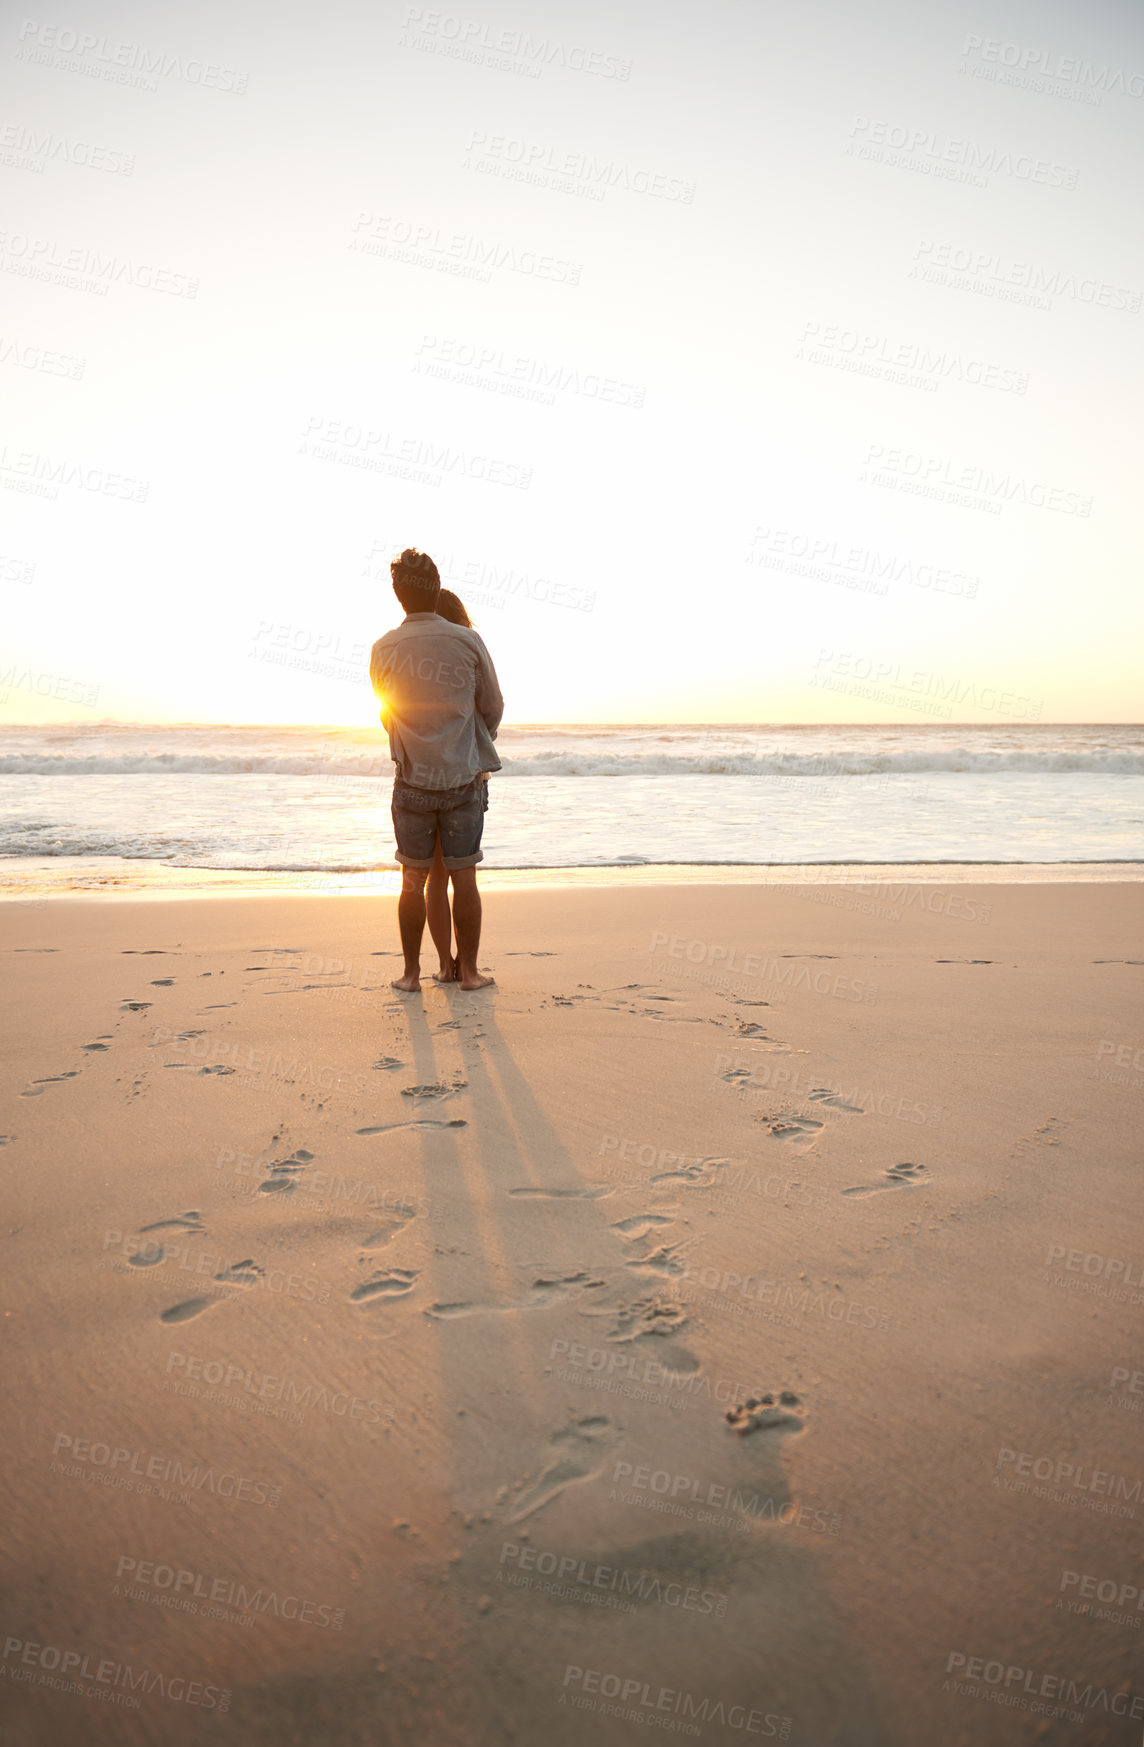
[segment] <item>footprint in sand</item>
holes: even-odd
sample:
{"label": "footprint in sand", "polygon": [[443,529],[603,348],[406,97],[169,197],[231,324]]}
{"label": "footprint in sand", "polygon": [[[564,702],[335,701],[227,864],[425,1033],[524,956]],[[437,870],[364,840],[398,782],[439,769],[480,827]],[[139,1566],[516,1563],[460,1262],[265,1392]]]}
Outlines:
{"label": "footprint in sand", "polygon": [[662,1228],[674,1224],[675,1220],[671,1212],[634,1215],[612,1224],[611,1229],[617,1232],[623,1241],[635,1253],[626,1266],[670,1274],[677,1274],[683,1271],[681,1263],[676,1259],[675,1251],[684,1247],[683,1243],[652,1248],[655,1238]]}
{"label": "footprint in sand", "polygon": [[199,1075],[232,1075],[237,1071],[233,1068],[223,1064],[216,1064],[199,1068]]}
{"label": "footprint in sand", "polygon": [[551,1456],[539,1479],[530,1485],[526,1481],[518,1482],[510,1516],[511,1522],[519,1522],[542,1508],[571,1484],[591,1480],[602,1472],[610,1452],[620,1440],[620,1429],[602,1415],[582,1419],[554,1434],[549,1441]]}
{"label": "footprint in sand", "polygon": [[304,1149],[296,1149],[294,1153],[284,1160],[272,1162],[269,1166],[267,1180],[259,1185],[259,1193],[291,1194],[297,1186],[300,1174],[315,1156]]}
{"label": "footprint in sand", "polygon": [[187,1231],[205,1231],[201,1214],[196,1210],[189,1210],[183,1214],[172,1218],[154,1222],[140,1229],[140,1233],[147,1233],[155,1230],[167,1228],[175,1228]]}
{"label": "footprint in sand", "polygon": [[520,1198],[583,1199],[598,1199],[614,1194],[614,1185],[606,1183],[586,1183],[575,1187],[549,1188],[527,1186],[514,1188],[508,1191],[510,1196]]}
{"label": "footprint in sand", "polygon": [[840,1191],[845,1196],[862,1197],[888,1190],[904,1187],[917,1186],[925,1182],[928,1176],[926,1166],[909,1163],[905,1163],[889,1168],[886,1172],[882,1181],[874,1184],[856,1186]]}
{"label": "footprint in sand", "polygon": [[182,1322],[194,1318],[219,1300],[219,1296],[204,1296],[186,1300],[162,1312],[159,1320],[169,1324]]}
{"label": "footprint in sand", "polygon": [[31,1097],[41,1095],[46,1089],[48,1085],[61,1082],[72,1077],[77,1077],[79,1070],[70,1070],[54,1076],[47,1076],[34,1081],[19,1095],[23,1097]]}
{"label": "footprint in sand", "polygon": [[147,1268],[157,1265],[163,1261],[167,1253],[165,1246],[155,1240],[151,1240],[146,1243],[134,1254],[128,1258],[128,1265],[138,1268]]}
{"label": "footprint in sand", "polygon": [[626,1343],[649,1337],[672,1337],[687,1324],[686,1306],[668,1300],[649,1298],[643,1298],[630,1303],[586,1309],[580,1314],[595,1316],[606,1316],[612,1319],[612,1326],[605,1337],[609,1342]]}
{"label": "footprint in sand", "polygon": [[776,1117],[766,1117],[760,1118],[769,1129],[773,1138],[796,1146],[807,1147],[815,1143],[825,1124],[814,1119],[784,1113]]}
{"label": "footprint in sand", "polygon": [[628,1261],[626,1266],[634,1270],[645,1271],[671,1276],[683,1275],[684,1265],[677,1253],[688,1248],[689,1244],[682,1241],[675,1244],[663,1246]]}
{"label": "footprint in sand", "polygon": [[459,1080],[450,1084],[440,1083],[427,1083],[402,1089],[401,1096],[413,1100],[417,1103],[440,1101],[455,1095],[467,1087],[467,1081]]}
{"label": "footprint in sand", "polygon": [[751,1398],[727,1411],[724,1417],[729,1426],[738,1434],[745,1435],[758,1431],[779,1430],[786,1433],[805,1430],[805,1413],[797,1396],[789,1390]]}
{"label": "footprint in sand", "polygon": [[596,1291],[606,1283],[582,1270],[570,1275],[536,1278],[530,1286],[528,1295],[521,1308],[539,1308],[556,1299],[563,1297],[571,1287]]}
{"label": "footprint in sand", "polygon": [[408,1128],[441,1130],[462,1128],[467,1126],[466,1119],[439,1120],[415,1119],[409,1121],[363,1128],[356,1131],[357,1135],[369,1136]]}
{"label": "footprint in sand", "polygon": [[390,1057],[384,1057],[378,1059],[372,1066],[373,1071],[392,1071],[403,1067],[405,1064],[396,1058]]}
{"label": "footprint in sand", "polygon": [[433,1320],[446,1320],[465,1316],[542,1308],[551,1303],[562,1298],[572,1289],[597,1290],[606,1283],[582,1270],[573,1274],[561,1276],[542,1276],[533,1280],[525,1298],[517,1302],[495,1303],[472,1301],[436,1302],[425,1309],[424,1315]]}
{"label": "footprint in sand", "polygon": [[103,1052],[109,1050],[111,1039],[109,1034],[105,1034],[104,1036],[82,1047],[86,1052]]}
{"label": "footprint in sand", "polygon": [[731,1163],[729,1157],[712,1157],[699,1159],[682,1166],[677,1170],[658,1173],[649,1178],[649,1187],[659,1184],[679,1182],[691,1187],[708,1188],[718,1182],[718,1171]]}
{"label": "footprint in sand", "polygon": [[416,1216],[413,1207],[398,1206],[387,1216],[385,1222],[360,1241],[359,1247],[364,1251],[376,1250],[387,1246],[393,1238]]}
{"label": "footprint in sand", "polygon": [[[150,1233],[162,1230],[175,1230],[187,1234],[202,1235],[205,1229],[200,1213],[192,1210],[179,1216],[155,1222],[140,1229],[138,1235],[146,1239]],[[162,1261],[167,1253],[166,1247],[156,1239],[148,1238],[137,1253],[128,1258],[129,1265],[137,1267],[151,1267]]]}
{"label": "footprint in sand", "polygon": [[246,1286],[254,1284],[266,1272],[251,1259],[247,1258],[230,1265],[215,1276],[220,1283]]}
{"label": "footprint in sand", "polygon": [[351,1291],[349,1295],[352,1302],[369,1303],[381,1298],[402,1297],[411,1291],[418,1276],[417,1271],[392,1269],[375,1273],[367,1280]]}
{"label": "footprint in sand", "polygon": [[[223,1301],[226,1294],[214,1293],[185,1300],[163,1311],[159,1319],[165,1323],[178,1323],[194,1318],[215,1304]],[[251,1286],[264,1275],[264,1270],[251,1259],[247,1258],[228,1266],[214,1276],[215,1281],[224,1285]]]}
{"label": "footprint in sand", "polygon": [[120,1011],[133,1012],[143,1012],[149,1009],[152,1003],[126,999],[121,1004]]}
{"label": "footprint in sand", "polygon": [[841,1110],[848,1113],[864,1114],[862,1107],[848,1103],[841,1095],[828,1088],[814,1088],[807,1093],[808,1101],[819,1102],[829,1107]]}
{"label": "footprint in sand", "polygon": [[642,1339],[656,1338],[655,1364],[663,1371],[679,1375],[691,1375],[701,1370],[701,1361],[673,1338],[688,1320],[683,1306],[658,1299],[642,1299],[632,1303],[584,1305],[578,1314],[592,1318],[608,1317],[612,1324],[603,1338],[611,1343],[626,1344]]}
{"label": "footprint in sand", "polygon": [[159,987],[168,987],[174,985],[175,979],[171,978],[165,978],[163,979],[157,979],[153,980],[150,986]]}

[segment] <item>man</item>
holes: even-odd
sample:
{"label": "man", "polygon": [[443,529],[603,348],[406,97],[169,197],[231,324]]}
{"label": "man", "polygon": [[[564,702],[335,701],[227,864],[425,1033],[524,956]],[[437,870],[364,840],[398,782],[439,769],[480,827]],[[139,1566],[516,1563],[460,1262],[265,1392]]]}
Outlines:
{"label": "man", "polygon": [[401,624],[374,643],[369,671],[396,768],[391,811],[404,880],[397,908],[405,971],[392,987],[406,993],[420,990],[420,951],[426,918],[425,883],[439,842],[453,888],[453,916],[458,948],[455,982],[464,990],[480,989],[495,981],[477,970],[482,908],[477,885],[487,788],[482,774],[502,768],[492,743],[505,708],[493,664],[479,634],[436,615],[441,580],[432,558],[408,548],[391,565],[392,588],[406,614]]}

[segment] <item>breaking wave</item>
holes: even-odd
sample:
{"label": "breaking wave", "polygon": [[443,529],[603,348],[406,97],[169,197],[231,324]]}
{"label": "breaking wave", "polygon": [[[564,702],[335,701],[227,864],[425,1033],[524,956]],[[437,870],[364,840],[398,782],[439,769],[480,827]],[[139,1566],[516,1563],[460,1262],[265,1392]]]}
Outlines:
{"label": "breaking wave", "polygon": [[[543,751],[523,756],[503,756],[502,778],[709,776],[833,778],[942,772],[996,774],[1007,770],[1045,774],[1144,775],[1144,753],[1127,749],[987,752],[953,748],[909,751],[853,751],[837,754],[711,752],[696,754]],[[305,752],[184,753],[135,751],[122,754],[0,753],[0,774],[57,776],[268,775],[378,779],[391,777],[393,767],[388,754],[316,750]]]}

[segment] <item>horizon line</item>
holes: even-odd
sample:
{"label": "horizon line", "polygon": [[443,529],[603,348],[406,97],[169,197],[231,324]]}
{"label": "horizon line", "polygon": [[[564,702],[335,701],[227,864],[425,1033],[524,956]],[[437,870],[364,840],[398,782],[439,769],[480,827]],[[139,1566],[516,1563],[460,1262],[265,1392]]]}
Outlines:
{"label": "horizon line", "polygon": [[[922,727],[929,729],[978,729],[1037,730],[1050,727],[1137,728],[1144,732],[1144,721],[1050,720],[1032,722],[1002,719],[995,721],[880,721],[876,722],[697,720],[666,719],[657,721],[575,720],[571,719],[519,722],[502,721],[498,729],[587,728],[650,729],[679,728],[797,729],[802,728],[859,729]],[[267,720],[236,721],[222,718],[174,719],[104,717],[95,720],[67,718],[37,721],[0,721],[0,729],[124,728],[271,728],[287,730],[331,730],[339,732],[376,732],[383,736],[386,731],[379,725],[324,721],[286,722]]]}

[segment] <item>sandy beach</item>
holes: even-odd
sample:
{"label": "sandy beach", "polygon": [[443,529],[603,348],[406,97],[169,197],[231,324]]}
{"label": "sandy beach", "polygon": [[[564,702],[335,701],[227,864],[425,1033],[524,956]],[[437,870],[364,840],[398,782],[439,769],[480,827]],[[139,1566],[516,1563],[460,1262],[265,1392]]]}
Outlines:
{"label": "sandy beach", "polygon": [[876,1747],[1144,1747],[1144,730],[1137,440],[1144,267],[1125,224],[1143,183],[1144,5],[648,5],[140,6],[104,0],[9,18],[0,269],[4,289],[0,707],[0,1173],[3,1177],[0,1747]]}
{"label": "sandy beach", "polygon": [[496,989],[399,997],[393,897],[225,897],[0,905],[10,1055],[4,1070],[8,1368],[23,1381],[6,1429],[5,1743],[455,1744],[787,1740],[809,1747],[1138,1741],[1144,1725],[1140,1575],[1143,1254],[1134,1208],[1144,1077],[1140,884],[1091,884],[767,888],[702,884],[487,892],[482,956]]}

